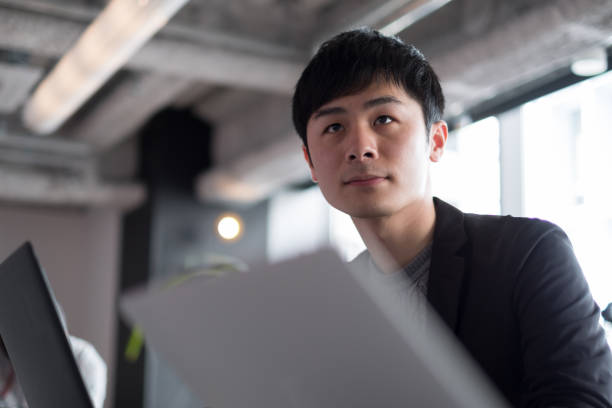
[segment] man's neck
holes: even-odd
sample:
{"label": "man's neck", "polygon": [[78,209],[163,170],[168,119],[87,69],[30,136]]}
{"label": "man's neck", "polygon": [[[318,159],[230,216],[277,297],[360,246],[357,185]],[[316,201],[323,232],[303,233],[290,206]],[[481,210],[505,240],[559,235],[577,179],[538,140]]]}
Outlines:
{"label": "man's neck", "polygon": [[365,218],[352,217],[353,221],[377,266],[384,272],[392,272],[410,263],[433,239],[435,220],[435,209],[432,197],[427,197],[422,200],[415,201],[397,213],[387,217]]}

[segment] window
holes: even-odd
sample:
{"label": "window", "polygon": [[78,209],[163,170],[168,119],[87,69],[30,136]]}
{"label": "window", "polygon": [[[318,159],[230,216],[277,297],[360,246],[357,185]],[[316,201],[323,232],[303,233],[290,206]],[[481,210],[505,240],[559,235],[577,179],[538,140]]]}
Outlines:
{"label": "window", "polygon": [[608,73],[576,84],[523,105],[521,109],[523,180],[524,215],[549,220],[557,224],[565,230],[570,239],[596,302],[603,308],[612,301],[612,219],[612,137],[612,74]]}
{"label": "window", "polygon": [[452,204],[465,212],[471,212],[485,214],[500,214],[500,194],[499,123],[495,117],[490,117],[464,127],[449,134],[447,145],[441,161],[432,165],[432,182],[434,195]]}

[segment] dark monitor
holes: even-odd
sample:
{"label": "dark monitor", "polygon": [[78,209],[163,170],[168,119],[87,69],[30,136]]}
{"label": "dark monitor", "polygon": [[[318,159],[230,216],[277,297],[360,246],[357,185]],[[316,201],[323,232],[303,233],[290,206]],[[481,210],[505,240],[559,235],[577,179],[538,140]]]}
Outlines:
{"label": "dark monitor", "polygon": [[30,408],[94,408],[75,359],[65,330],[62,324],[51,288],[36,258],[31,243],[25,243],[8,257],[0,266],[0,334],[28,404]]}

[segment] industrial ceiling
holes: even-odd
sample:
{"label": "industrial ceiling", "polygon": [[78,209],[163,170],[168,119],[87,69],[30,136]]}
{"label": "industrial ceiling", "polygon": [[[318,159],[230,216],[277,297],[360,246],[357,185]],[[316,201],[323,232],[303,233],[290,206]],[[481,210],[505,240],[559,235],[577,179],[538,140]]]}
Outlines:
{"label": "industrial ceiling", "polygon": [[[102,0],[0,0],[0,202],[62,205],[131,207],[142,201],[147,193],[133,175],[138,153],[134,141],[139,129],[157,111],[168,106],[188,108],[214,125],[214,167],[199,176],[196,189],[202,199],[250,203],[266,197],[285,186],[309,179],[290,119],[290,98],[295,81],[316,46],[336,32],[362,25],[379,27],[401,20],[405,24],[396,30],[398,36],[421,49],[439,74],[447,99],[447,120],[459,117],[505,95],[510,95],[565,73],[576,55],[594,46],[609,47],[612,36],[612,0],[405,0],[401,1],[341,0],[191,0],[184,5],[157,34],[146,43],[56,130],[43,136],[25,126],[22,112],[38,86],[110,2]],[[143,3],[149,0],[123,0]]]}

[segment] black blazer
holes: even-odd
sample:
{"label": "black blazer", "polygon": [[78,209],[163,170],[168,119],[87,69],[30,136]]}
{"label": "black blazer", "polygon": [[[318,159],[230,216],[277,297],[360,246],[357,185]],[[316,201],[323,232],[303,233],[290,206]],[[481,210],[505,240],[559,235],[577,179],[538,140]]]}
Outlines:
{"label": "black blazer", "polygon": [[593,300],[567,237],[559,227],[545,221],[523,218],[466,214],[435,197],[436,220],[427,297],[433,307],[511,404],[522,407],[612,407],[612,358],[603,330],[599,325],[599,309]]}

